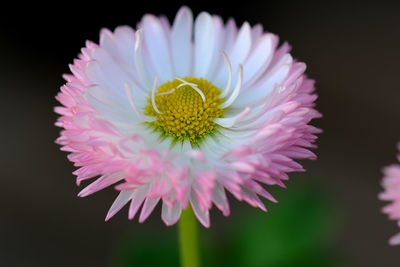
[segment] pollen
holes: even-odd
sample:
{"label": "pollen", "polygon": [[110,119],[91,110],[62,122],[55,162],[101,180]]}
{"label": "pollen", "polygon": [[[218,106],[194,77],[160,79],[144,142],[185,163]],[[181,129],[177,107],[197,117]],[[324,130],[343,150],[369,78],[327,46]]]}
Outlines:
{"label": "pollen", "polygon": [[205,79],[201,78],[199,79],[192,77],[187,77],[183,78],[175,78],[173,81],[169,81],[159,86],[156,91],[151,93],[144,111],[145,115],[158,118],[156,120],[147,123],[155,131],[159,132],[162,138],[172,137],[173,144],[187,140],[189,141],[192,147],[198,147],[202,140],[207,136],[216,134],[220,126],[213,121],[216,118],[222,118],[227,108],[220,108],[225,99],[220,98],[221,90]]}

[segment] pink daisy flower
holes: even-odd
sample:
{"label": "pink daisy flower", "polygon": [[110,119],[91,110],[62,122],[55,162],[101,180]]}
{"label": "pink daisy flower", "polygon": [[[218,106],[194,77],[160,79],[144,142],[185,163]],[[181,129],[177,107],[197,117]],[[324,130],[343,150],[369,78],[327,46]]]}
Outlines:
{"label": "pink daisy flower", "polygon": [[56,142],[62,146],[62,150],[71,152],[67,157],[78,168],[75,172],[78,186],[83,180],[96,179],[78,194],[82,198],[112,185],[120,192],[107,214],[106,221],[129,203],[129,220],[139,213],[139,222],[146,220],[158,203],[162,204],[162,219],[166,225],[173,225],[179,220],[182,210],[191,205],[199,221],[206,227],[210,226],[209,211],[214,204],[226,217],[230,212],[226,191],[230,192],[233,196],[265,211],[265,207],[259,196],[277,202],[264,186],[277,185],[283,187],[289,172],[305,170],[294,160],[317,158],[310,150],[319,130],[308,123],[320,115],[314,108],[314,82],[304,75],[306,64],[295,61],[289,53],[291,47],[286,43],[278,47],[278,37],[271,33],[264,33],[261,25],[251,26],[246,22],[239,28],[231,18],[225,23],[220,17],[203,12],[194,19],[190,9],[182,6],[171,25],[164,16],[145,15],[135,30],[127,26],[117,27],[114,32],[104,29],[100,33],[100,45],[88,41],[78,57],[70,67],[72,74],[63,76],[67,82],[56,97],[63,106],[54,108],[61,116],[55,125],[64,128]]}
{"label": "pink daisy flower", "polygon": [[[379,199],[387,201],[391,201],[391,203],[383,208],[382,211],[389,215],[390,220],[397,220],[398,225],[400,226],[400,164],[395,164],[388,166],[383,169],[384,176],[382,182],[382,186],[385,190],[379,194]],[[389,244],[394,245],[400,245],[400,233],[398,233],[389,240]],[[400,155],[396,156],[400,162]],[[398,144],[398,148],[400,151],[400,144]]]}

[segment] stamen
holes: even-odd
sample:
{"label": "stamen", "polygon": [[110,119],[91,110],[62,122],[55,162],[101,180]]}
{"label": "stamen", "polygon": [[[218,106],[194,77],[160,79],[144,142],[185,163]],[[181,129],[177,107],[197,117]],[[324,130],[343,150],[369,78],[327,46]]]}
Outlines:
{"label": "stamen", "polygon": [[203,93],[200,89],[194,86],[189,86],[193,89],[197,92],[198,92],[201,97],[204,103],[206,100],[205,95]]}
{"label": "stamen", "polygon": [[171,89],[171,90],[167,92],[159,93],[155,94],[155,96],[166,95],[170,94],[174,92],[175,92],[175,88]]}
{"label": "stamen", "polygon": [[134,56],[134,61],[135,67],[138,73],[138,76],[142,83],[145,88],[149,88],[150,87],[150,83],[145,72],[142,55],[141,51],[143,35],[142,31],[144,30],[140,29],[135,32],[135,39]]}
{"label": "stamen", "polygon": [[133,98],[131,93],[131,89],[130,85],[126,82],[124,82],[124,86],[125,92],[127,96],[129,102],[131,106],[139,118],[142,119],[142,118],[136,107],[136,105],[134,103]]}
{"label": "stamen", "polygon": [[185,80],[178,77],[176,77],[174,78],[182,82],[182,84],[178,85],[177,88],[179,88],[186,85],[193,86],[197,86],[197,84],[192,83],[185,81]]}
{"label": "stamen", "polygon": [[158,76],[156,74],[154,81],[152,89],[152,93],[151,98],[152,105],[154,109],[157,113],[162,114],[158,109],[155,102],[155,92],[158,80]]}
{"label": "stamen", "polygon": [[232,93],[229,97],[225,102],[221,104],[220,108],[224,108],[228,107],[235,101],[238,96],[242,85],[243,75],[243,68],[241,64],[239,64],[238,75],[238,80],[234,89]]}
{"label": "stamen", "polygon": [[220,98],[224,98],[228,93],[231,86],[232,78],[232,70],[231,65],[229,59],[224,51],[221,50],[221,54],[226,65],[228,70],[228,81],[226,87],[220,96]]}
{"label": "stamen", "polygon": [[204,103],[206,100],[204,93],[198,88],[197,89],[197,84],[191,83],[188,82],[178,77],[175,77],[175,79],[176,79],[183,82],[183,83],[178,86],[177,88],[180,88],[182,86],[187,85],[191,87],[193,89],[200,95]]}

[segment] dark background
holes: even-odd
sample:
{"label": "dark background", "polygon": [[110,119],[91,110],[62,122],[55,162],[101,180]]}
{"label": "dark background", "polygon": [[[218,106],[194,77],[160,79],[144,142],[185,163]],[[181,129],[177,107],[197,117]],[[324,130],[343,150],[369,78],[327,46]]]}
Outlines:
{"label": "dark background", "polygon": [[[387,243],[388,238],[399,231],[395,222],[391,222],[379,211],[384,204],[376,198],[380,191],[381,167],[395,162],[396,142],[400,141],[399,107],[400,91],[400,6],[382,2],[299,2],[276,1],[252,2],[185,2],[196,15],[203,10],[220,15],[225,19],[233,16],[239,25],[247,20],[251,24],[262,23],[265,30],[278,34],[282,41],[287,41],[293,46],[292,55],[300,61],[306,62],[308,75],[315,79],[319,96],[317,107],[325,116],[313,123],[325,130],[318,140],[317,161],[304,163],[309,172],[292,176],[287,189],[275,189],[274,194],[280,204],[266,203],[272,210],[265,214],[235,200],[231,200],[232,216],[225,218],[214,208],[211,213],[212,228],[208,230],[201,229],[204,262],[213,261],[209,266],[222,266],[221,257],[234,258],[252,245],[256,248],[250,252],[260,256],[279,247],[283,258],[294,258],[301,254],[314,259],[313,264],[304,259],[290,261],[280,260],[267,266],[329,266],[367,266],[398,266],[400,247],[390,247]],[[117,193],[111,188],[84,199],[75,197],[80,189],[75,185],[72,165],[54,143],[60,130],[53,125],[57,117],[52,110],[57,103],[54,98],[63,82],[61,74],[69,72],[68,65],[77,56],[86,39],[98,42],[101,27],[113,29],[119,25],[126,24],[134,27],[144,13],[165,14],[171,21],[182,4],[168,1],[122,2],[117,1],[77,3],[68,1],[42,5],[38,3],[1,9],[0,20],[1,151],[0,158],[0,266],[126,266],[138,259],[145,259],[134,266],[148,266],[153,258],[171,259],[172,267],[177,261],[176,227],[165,227],[161,222],[159,209],[143,224],[128,220],[125,208],[110,221],[104,224],[105,215]],[[247,263],[258,257],[251,254],[243,254],[242,259],[235,262],[239,266],[265,266],[262,258],[252,265]],[[299,233],[305,233],[301,238],[317,240],[303,251],[304,245],[289,249],[290,244],[297,242]],[[252,235],[265,235],[255,247]],[[248,223],[253,216],[258,224]],[[306,224],[311,232],[303,231]],[[324,230],[315,234],[319,227]],[[281,238],[276,232],[286,236]]]}

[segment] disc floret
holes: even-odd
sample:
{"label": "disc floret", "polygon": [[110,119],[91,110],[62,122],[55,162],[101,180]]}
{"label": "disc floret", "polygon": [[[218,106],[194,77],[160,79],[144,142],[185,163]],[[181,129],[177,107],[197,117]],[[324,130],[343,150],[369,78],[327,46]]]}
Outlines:
{"label": "disc floret", "polygon": [[159,132],[162,138],[172,137],[172,143],[180,142],[182,143],[187,139],[193,147],[198,147],[200,142],[207,136],[217,134],[219,126],[212,120],[223,117],[226,109],[220,107],[224,100],[220,96],[221,92],[219,88],[215,86],[210,82],[202,78],[199,79],[192,77],[176,78],[172,81],[167,82],[158,87],[157,91],[153,90],[152,94],[149,98],[146,106],[144,112],[146,116],[156,117],[156,120],[147,123],[155,130]]}

